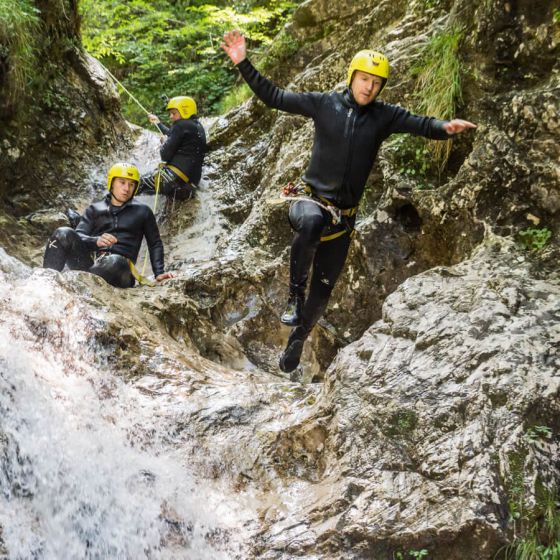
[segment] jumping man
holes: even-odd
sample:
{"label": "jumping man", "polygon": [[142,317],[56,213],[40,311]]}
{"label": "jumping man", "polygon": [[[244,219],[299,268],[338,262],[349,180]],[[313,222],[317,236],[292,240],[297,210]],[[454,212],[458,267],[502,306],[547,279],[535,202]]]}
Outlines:
{"label": "jumping man", "polygon": [[[247,58],[245,39],[238,30],[225,33],[222,47],[255,94],[269,107],[312,118],[315,126],[315,134],[310,161],[302,179],[308,200],[299,200],[290,205],[289,220],[295,232],[291,248],[290,263],[290,289],[288,305],[280,320],[293,327],[279,365],[284,372],[292,372],[299,364],[304,343],[314,326],[325,310],[332,291],[345,263],[356,218],[356,213],[365,185],[381,143],[393,133],[411,133],[432,139],[445,140],[451,136],[477,126],[460,118],[447,121],[413,115],[403,108],[376,100],[389,78],[389,62],[383,54],[370,50],[359,51],[353,58],[348,69],[347,87],[342,93],[332,92],[296,93],[280,89],[258,72]],[[308,294],[305,298],[309,270],[312,266],[312,275]]]}

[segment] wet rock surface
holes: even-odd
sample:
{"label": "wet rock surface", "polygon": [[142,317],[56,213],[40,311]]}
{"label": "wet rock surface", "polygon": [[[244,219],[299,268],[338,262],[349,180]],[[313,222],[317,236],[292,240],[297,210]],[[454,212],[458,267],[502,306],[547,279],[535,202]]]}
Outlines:
{"label": "wet rock surface", "polygon": [[507,537],[508,503],[513,497],[513,479],[517,456],[523,456],[522,471],[530,502],[536,499],[536,480],[558,480],[558,439],[531,440],[531,426],[547,425],[557,432],[560,352],[560,286],[558,278],[535,282],[525,261],[508,244],[498,240],[471,259],[451,268],[439,267],[405,281],[383,304],[383,319],[369,328],[360,340],[344,348],[330,367],[313,415],[294,431],[301,437],[310,432],[321,433],[307,459],[320,479],[308,489],[311,495],[302,494],[299,513],[292,512],[263,535],[263,550],[289,548],[263,557],[286,558],[314,553],[325,558],[390,558],[394,552],[426,548],[431,559],[491,558]]}
{"label": "wet rock surface", "polygon": [[[293,559],[389,559],[424,547],[435,560],[490,560],[512,536],[511,514],[517,500],[535,504],[539,486],[553,489],[560,484],[559,460],[560,332],[558,120],[558,31],[553,22],[553,2],[539,2],[538,15],[529,2],[338,2],[336,22],[332,20],[333,4],[312,0],[301,4],[288,31],[301,45],[290,68],[274,72],[279,84],[297,90],[341,89],[348,61],[357,49],[383,45],[395,68],[385,98],[406,105],[414,100],[411,67],[429,37],[454,21],[464,25],[464,95],[460,116],[476,121],[479,129],[454,143],[449,169],[437,187],[423,188],[399,168],[393,143],[385,144],[369,181],[348,262],[326,313],[305,348],[298,384],[277,370],[277,359],[290,331],[277,320],[287,296],[290,233],[286,206],[269,204],[281,187],[304,171],[313,137],[312,122],[273,111],[253,99],[216,121],[211,130],[212,145],[198,199],[184,203],[159,203],[167,262],[178,277],[154,289],[116,290],[85,273],[32,270],[2,255],[3,282],[15,284],[20,293],[42,284],[68,307],[53,319],[38,304],[20,310],[7,289],[3,307],[24,323],[24,335],[12,329],[11,335],[57,351],[77,347],[62,317],[77,314],[85,323],[92,364],[110,372],[102,384],[93,384],[97,398],[118,402],[119,383],[144,395],[158,420],[134,419],[125,406],[106,414],[115,427],[129,432],[132,447],[150,450],[152,438],[181,455],[183,468],[234,508],[234,518],[216,528],[225,558]],[[14,211],[0,214],[3,247],[26,263],[39,264],[46,231],[59,224],[61,205],[36,202],[24,186],[14,193]],[[537,225],[551,230],[551,243],[542,251],[527,251],[514,242],[520,230]],[[157,160],[157,143],[144,134],[130,156],[148,167]],[[56,192],[78,208],[101,189],[86,186],[70,198],[68,184]],[[181,550],[187,513],[165,513]],[[98,68],[86,80],[109,88]],[[235,545],[235,514],[245,544]],[[64,367],[75,369],[74,357],[61,354]],[[208,502],[220,512],[214,493]],[[535,426],[549,429],[541,438]]]}

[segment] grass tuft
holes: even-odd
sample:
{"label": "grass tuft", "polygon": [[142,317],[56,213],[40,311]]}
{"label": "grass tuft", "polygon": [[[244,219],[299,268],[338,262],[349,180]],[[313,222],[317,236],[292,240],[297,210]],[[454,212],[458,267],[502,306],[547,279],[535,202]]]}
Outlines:
{"label": "grass tuft", "polygon": [[228,112],[231,109],[238,106],[245,101],[251,97],[252,92],[247,84],[243,84],[236,86],[232,89],[222,98],[220,102],[218,111],[220,114]]}
{"label": "grass tuft", "polygon": [[[417,77],[416,95],[418,112],[442,119],[449,119],[454,118],[457,104],[461,99],[461,68],[458,53],[462,32],[459,28],[454,28],[449,31],[444,31],[435,35],[424,48],[419,61],[413,66],[412,71]],[[444,169],[450,154],[452,140],[444,142],[438,141],[429,141],[428,148],[435,160],[440,174]]]}
{"label": "grass tuft", "polygon": [[35,70],[36,39],[38,35],[39,19],[39,11],[30,0],[0,0],[0,56],[7,74],[7,95],[9,101],[14,101],[24,94]]}

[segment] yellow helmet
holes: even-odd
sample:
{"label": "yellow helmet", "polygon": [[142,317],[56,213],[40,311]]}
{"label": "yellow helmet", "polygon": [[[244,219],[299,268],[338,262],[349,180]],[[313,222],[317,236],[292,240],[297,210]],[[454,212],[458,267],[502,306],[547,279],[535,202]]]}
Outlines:
{"label": "yellow helmet", "polygon": [[384,78],[384,82],[379,93],[382,91],[386,84],[390,71],[388,59],[382,53],[371,50],[361,50],[353,58],[349,66],[348,71],[347,85],[350,86],[354,72],[358,70]]}
{"label": "yellow helmet", "polygon": [[139,184],[140,178],[140,174],[138,169],[135,165],[128,163],[120,162],[113,165],[110,169],[108,173],[107,180],[107,188],[110,192],[112,184],[114,178],[120,178],[131,179],[137,182],[137,189]]}
{"label": "yellow helmet", "polygon": [[166,109],[176,109],[179,111],[181,118],[187,119],[193,115],[197,115],[197,106],[195,101],[193,98],[186,96],[178,96],[170,99],[168,102]]}

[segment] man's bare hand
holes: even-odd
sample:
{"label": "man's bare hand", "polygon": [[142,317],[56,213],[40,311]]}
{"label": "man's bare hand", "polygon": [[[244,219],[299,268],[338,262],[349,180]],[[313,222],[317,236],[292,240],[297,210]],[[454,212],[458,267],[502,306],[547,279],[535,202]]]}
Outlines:
{"label": "man's bare hand", "polygon": [[156,124],[160,123],[160,119],[154,114],[148,114],[148,118],[151,124]]}
{"label": "man's bare hand", "polygon": [[103,233],[100,237],[99,236],[96,243],[98,247],[102,248],[106,248],[111,246],[117,243],[117,238],[111,234],[107,233]]}
{"label": "man's bare hand", "polygon": [[446,132],[450,135],[452,135],[460,133],[467,129],[472,128],[478,128],[475,124],[465,120],[461,119],[454,119],[443,125]]}
{"label": "man's bare hand", "polygon": [[244,36],[237,30],[225,33],[221,45],[221,47],[226,53],[234,64],[237,65],[246,58],[246,41]]}
{"label": "man's bare hand", "polygon": [[157,276],[156,279],[157,282],[161,282],[168,279],[174,278],[175,276],[174,274],[170,272],[165,272],[167,273],[163,273]]}

